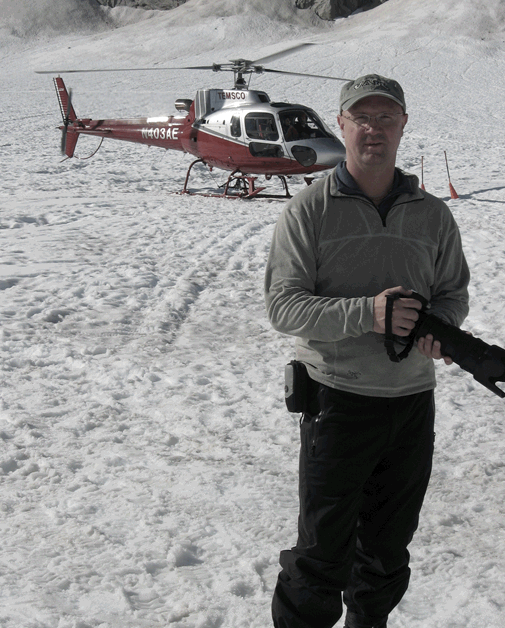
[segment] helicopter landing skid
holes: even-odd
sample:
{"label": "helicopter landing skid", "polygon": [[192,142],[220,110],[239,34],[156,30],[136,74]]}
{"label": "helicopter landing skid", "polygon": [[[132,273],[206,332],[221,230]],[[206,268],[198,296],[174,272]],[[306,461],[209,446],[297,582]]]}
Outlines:
{"label": "helicopter landing skid", "polygon": [[227,197],[252,198],[256,196],[265,189],[265,187],[255,188],[256,177],[244,175],[238,170],[234,170],[229,176],[224,186],[224,190],[223,197]]}
{"label": "helicopter landing skid", "polygon": [[[197,195],[235,199],[268,198],[291,198],[288,188],[286,177],[282,175],[277,175],[282,182],[285,191],[285,195],[265,194],[262,193],[267,187],[255,187],[256,177],[245,175],[238,169],[232,172],[229,176],[225,184],[219,187],[224,187],[224,193],[190,192],[187,188],[191,170],[197,163],[205,163],[203,159],[197,159],[191,163],[188,169],[183,189],[181,194]],[[266,175],[267,180],[271,179],[272,175]]]}

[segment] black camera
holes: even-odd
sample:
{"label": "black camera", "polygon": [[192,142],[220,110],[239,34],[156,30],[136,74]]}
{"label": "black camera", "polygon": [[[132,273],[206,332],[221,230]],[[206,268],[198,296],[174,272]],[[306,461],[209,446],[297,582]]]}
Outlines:
{"label": "black camera", "polygon": [[387,296],[386,321],[386,337],[385,346],[391,360],[398,362],[406,356],[415,341],[430,334],[441,343],[441,355],[449,357],[464,370],[472,374],[474,379],[500,397],[505,398],[505,392],[497,386],[495,382],[505,382],[505,349],[495,345],[491,345],[463,331],[457,327],[447,323],[435,315],[429,313],[426,299],[414,291],[409,298],[414,298],[420,301],[424,307],[419,311],[419,318],[415,328],[410,334],[406,347],[400,354],[396,354],[392,344],[399,339],[391,334],[392,320],[392,308],[395,300],[406,296],[401,294],[396,294]]}

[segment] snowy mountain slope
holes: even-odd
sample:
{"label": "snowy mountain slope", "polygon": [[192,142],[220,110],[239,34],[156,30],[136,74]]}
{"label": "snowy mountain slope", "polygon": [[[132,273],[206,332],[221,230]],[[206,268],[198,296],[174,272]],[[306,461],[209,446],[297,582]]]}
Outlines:
{"label": "snowy mountain slope", "polygon": [[[226,628],[267,626],[279,551],[294,542],[297,508],[297,418],[284,411],[282,395],[283,365],[292,358],[292,340],[271,331],[263,310],[262,279],[271,233],[283,203],[261,199],[252,203],[173,195],[182,187],[189,157],[111,141],[92,160],[60,162],[58,125],[60,117],[50,76],[35,75],[33,69],[120,66],[170,65],[219,62],[238,56],[257,58],[305,40],[320,44],[274,64],[279,69],[354,77],[372,70],[398,78],[405,88],[410,117],[399,158],[402,167],[419,175],[423,156],[425,186],[448,202],[460,225],[472,274],[471,312],[464,326],[485,340],[504,346],[504,151],[499,132],[504,110],[503,2],[391,0],[373,11],[319,26],[297,14],[279,13],[280,2],[191,1],[168,14],[109,11],[104,22],[91,15],[74,22],[76,3],[62,0],[55,15],[44,2],[17,2],[18,32],[4,19],[0,43],[0,101],[2,176],[0,183],[0,533],[0,625],[5,628],[96,628],[123,627]],[[457,367],[438,367],[437,450],[431,488],[412,547],[412,586],[390,621],[391,628],[502,628],[505,614],[504,404]],[[66,81],[73,87],[76,110],[83,115],[131,116],[171,113],[175,97],[192,97],[198,87],[229,85],[227,74],[157,73],[73,76]],[[339,84],[257,76],[253,85],[275,97],[313,106],[335,130]],[[447,151],[458,200],[450,199],[443,151]],[[79,155],[86,158],[98,145],[92,138],[79,142]],[[196,181],[207,184],[201,169]]]}

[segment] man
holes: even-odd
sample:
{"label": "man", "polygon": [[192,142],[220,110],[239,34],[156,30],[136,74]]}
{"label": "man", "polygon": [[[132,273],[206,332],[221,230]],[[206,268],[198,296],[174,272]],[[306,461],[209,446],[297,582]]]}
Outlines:
{"label": "man", "polygon": [[294,126],[298,135],[297,139],[306,139],[310,138],[311,134],[311,130],[308,124],[307,120],[307,116],[305,112],[300,112],[297,117]]}
{"label": "man", "polygon": [[390,360],[384,347],[387,294],[397,294],[392,313],[392,332],[398,337],[407,337],[415,326],[421,304],[411,296],[411,288],[431,302],[430,312],[459,327],[467,315],[469,274],[455,220],[445,203],[418,188],[418,179],[395,168],[397,150],[408,119],[403,91],[396,81],[376,75],[368,75],[343,85],[338,121],[346,146],[347,159],[328,176],[307,188],[287,204],[276,226],[266,272],[266,300],[269,319],[278,331],[296,336],[297,359],[305,364],[310,377],[308,407],[301,420],[300,509],[297,546],[280,553],[281,568],[272,604],[274,624],[277,628],[331,628],[343,614],[342,597],[347,609],[345,628],[385,628],[390,611],[398,604],[407,589],[410,572],[408,546],[413,536],[431,472],[434,436],[434,359],[441,359],[440,344],[427,335],[400,364]]}

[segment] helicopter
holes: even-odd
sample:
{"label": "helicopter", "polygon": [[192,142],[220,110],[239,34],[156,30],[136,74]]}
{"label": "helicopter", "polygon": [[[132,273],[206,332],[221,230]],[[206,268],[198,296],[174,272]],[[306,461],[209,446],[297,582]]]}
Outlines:
{"label": "helicopter", "polygon": [[[312,174],[333,167],[345,158],[345,148],[314,110],[303,105],[272,101],[266,92],[249,89],[252,74],[275,73],[322,79],[345,81],[349,79],[277,70],[267,68],[263,65],[313,44],[304,43],[256,60],[237,59],[225,64],[171,68],[162,67],[83,70],[38,71],[39,74],[58,74],[54,82],[63,121],[61,149],[66,158],[73,158],[80,134],[102,137],[96,154],[104,139],[114,139],[181,151],[197,157],[188,168],[182,194],[191,194],[188,187],[191,170],[198,163],[230,172],[222,194],[205,194],[211,196],[250,198],[257,196],[267,188],[255,186],[258,175],[263,175],[268,181],[274,176],[279,177],[284,187],[285,197],[290,198],[286,177],[304,174],[307,185],[312,182]],[[60,73],[177,70],[194,70],[231,71],[234,75],[234,86],[230,89],[198,89],[194,99],[179,98],[175,102],[176,115],[128,119],[95,119],[78,117],[72,103],[72,91],[68,90]]]}

